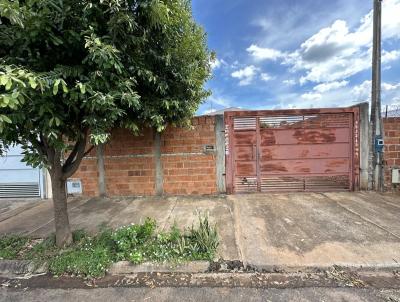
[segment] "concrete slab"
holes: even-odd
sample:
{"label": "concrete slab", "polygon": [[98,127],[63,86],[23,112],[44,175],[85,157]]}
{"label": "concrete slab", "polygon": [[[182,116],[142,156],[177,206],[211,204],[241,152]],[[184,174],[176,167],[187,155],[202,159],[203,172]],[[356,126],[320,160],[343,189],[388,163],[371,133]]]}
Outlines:
{"label": "concrete slab", "polygon": [[209,196],[205,197],[174,197],[175,203],[168,217],[163,229],[167,229],[175,223],[179,226],[190,227],[198,224],[199,215],[208,214],[211,223],[216,225],[220,238],[219,255],[217,256],[227,260],[236,260],[239,258],[237,242],[236,241],[234,219],[233,215],[232,202],[223,196]]}
{"label": "concrete slab", "polygon": [[[400,261],[400,238],[396,235],[399,224],[393,217],[400,214],[400,208],[379,201],[381,198],[380,194],[372,193],[368,195],[360,193],[330,193],[325,194],[305,193],[297,194],[263,194],[230,196],[235,208],[238,240],[243,262],[260,267],[270,268],[274,266],[293,267],[311,266],[324,267],[333,265],[356,266],[384,266],[397,265]],[[399,199],[393,199],[395,203]]]}
{"label": "concrete slab", "polygon": [[[218,256],[226,260],[239,260],[260,268],[285,267],[327,267],[332,265],[381,267],[386,266],[400,266],[400,224],[397,219],[400,215],[400,195],[381,194],[366,192],[356,193],[322,193],[264,194],[252,194],[231,196],[161,197],[152,197],[94,198],[90,199],[78,198],[69,200],[69,210],[72,229],[84,229],[90,232],[97,232],[102,225],[114,228],[132,223],[141,223],[147,216],[156,219],[160,230],[167,230],[175,223],[182,229],[197,223],[199,213],[208,213],[211,222],[216,224],[221,239]],[[34,206],[15,212],[0,223],[0,234],[15,233],[43,237],[48,235],[54,231],[53,209],[51,201],[42,201]]]}
{"label": "concrete slab", "polygon": [[175,200],[170,198],[150,197],[143,197],[134,199],[130,198],[126,198],[124,201],[127,205],[126,207],[110,220],[109,226],[113,228],[134,223],[142,223],[145,219],[147,217],[153,218],[157,221],[159,228],[163,228],[168,216],[172,210],[175,204]]}
{"label": "concrete slab", "polygon": [[[6,219],[0,222],[0,234],[17,234],[37,236],[41,237],[41,235],[48,235],[54,231],[54,226],[51,228],[47,228],[49,229],[48,233],[35,233],[39,230],[53,224],[54,217],[52,200],[44,200],[39,203],[33,207],[28,208],[21,212],[16,212],[12,215],[11,215]],[[87,199],[81,198],[71,198],[68,202],[68,207],[69,211],[75,207],[87,201]]]}
{"label": "concrete slab", "polygon": [[0,221],[6,220],[7,219],[15,215],[35,206],[40,204],[43,200],[35,198],[34,199],[26,198],[28,199],[22,198],[18,199],[0,199]]}
{"label": "concrete slab", "polygon": [[[175,223],[183,230],[197,224],[199,213],[208,213],[211,223],[216,223],[221,240],[218,257],[230,260],[238,259],[231,206],[225,197],[211,196],[181,197],[132,197],[110,198],[77,198],[69,200],[68,207],[71,226],[72,230],[83,229],[93,234],[103,227],[115,228],[133,223],[141,223],[148,217],[155,219],[160,230],[167,230]],[[54,232],[53,206],[51,200],[47,200],[16,214],[3,221],[0,221],[0,234],[7,234],[11,233],[29,235],[33,237],[45,237]]]}
{"label": "concrete slab", "polygon": [[397,236],[400,240],[400,224],[399,220],[400,208],[400,198],[388,200],[381,194],[377,194],[372,192],[366,192],[364,193],[328,193],[324,194],[338,203],[337,204],[346,210],[353,213],[358,216],[363,220],[370,223],[375,224],[389,233],[394,236]]}

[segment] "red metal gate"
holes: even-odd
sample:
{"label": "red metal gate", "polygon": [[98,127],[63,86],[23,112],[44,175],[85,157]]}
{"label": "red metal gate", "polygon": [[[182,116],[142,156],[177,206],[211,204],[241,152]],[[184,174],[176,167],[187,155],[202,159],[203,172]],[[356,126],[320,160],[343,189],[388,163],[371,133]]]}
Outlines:
{"label": "red metal gate", "polygon": [[226,158],[226,184],[228,193],[288,191],[317,191],[354,190],[358,189],[359,169],[359,129],[359,116],[357,107],[349,108],[288,110],[262,111],[243,111],[225,112]]}

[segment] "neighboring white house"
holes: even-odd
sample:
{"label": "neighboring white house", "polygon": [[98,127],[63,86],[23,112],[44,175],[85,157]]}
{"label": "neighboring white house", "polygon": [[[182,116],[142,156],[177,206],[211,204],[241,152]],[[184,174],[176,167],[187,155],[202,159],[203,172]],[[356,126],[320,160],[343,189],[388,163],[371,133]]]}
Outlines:
{"label": "neighboring white house", "polygon": [[43,169],[38,168],[34,168],[21,161],[23,155],[21,154],[22,150],[18,145],[8,150],[6,156],[0,158],[0,198],[28,197],[45,198],[47,194],[45,188],[46,176]]}

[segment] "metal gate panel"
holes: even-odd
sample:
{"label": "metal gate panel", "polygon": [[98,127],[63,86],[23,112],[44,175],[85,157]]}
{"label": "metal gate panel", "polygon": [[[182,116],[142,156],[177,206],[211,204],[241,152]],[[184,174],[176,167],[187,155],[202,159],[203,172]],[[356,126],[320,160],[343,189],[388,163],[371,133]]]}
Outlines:
{"label": "metal gate panel", "polygon": [[266,175],[287,175],[310,174],[316,174],[320,175],[329,174],[341,174],[349,172],[350,161],[348,158],[344,159],[331,158],[329,159],[299,159],[271,160],[261,161],[260,166],[261,174]]}
{"label": "metal gate panel", "polygon": [[261,129],[261,146],[289,145],[310,144],[318,144],[341,143],[350,143],[350,128],[316,128],[314,129]]}
{"label": "metal gate panel", "polygon": [[283,148],[279,146],[261,146],[261,161],[272,159],[278,159],[282,160],[291,159],[323,158],[330,158],[334,156],[341,158],[348,158],[348,154],[350,153],[350,145],[347,143],[335,143],[335,149],[332,149],[330,145],[322,144],[316,144],[310,148],[310,145],[288,145]]}
{"label": "metal gate panel", "polygon": [[358,186],[358,108],[337,108],[331,109],[260,111],[238,111],[225,113],[226,147],[226,180],[228,193],[283,191],[319,191],[352,190]]}
{"label": "metal gate panel", "polygon": [[257,178],[257,135],[256,130],[257,126],[257,118],[251,117],[239,118],[241,117],[233,119],[233,126],[234,132],[232,136],[232,143],[234,147],[233,158],[234,156],[234,168],[235,172],[234,183],[237,192],[256,192],[258,183]]}

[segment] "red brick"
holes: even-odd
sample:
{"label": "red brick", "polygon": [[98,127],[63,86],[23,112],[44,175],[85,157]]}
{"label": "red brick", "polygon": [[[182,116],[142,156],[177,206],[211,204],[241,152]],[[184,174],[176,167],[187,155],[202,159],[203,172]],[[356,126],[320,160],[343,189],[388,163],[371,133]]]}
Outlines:
{"label": "red brick", "polygon": [[388,118],[383,120],[384,127],[385,133],[385,147],[384,158],[385,166],[384,170],[385,176],[385,187],[388,189],[392,189],[391,178],[391,167],[400,165],[400,118]]}
{"label": "red brick", "polygon": [[[111,141],[105,147],[105,168],[107,189],[108,195],[151,195],[155,193],[155,164],[153,154],[153,131],[145,130],[143,135],[135,136],[123,129],[115,129],[112,133]],[[187,154],[185,155],[162,156],[162,162],[164,177],[164,189],[166,194],[208,194],[216,192],[215,160],[214,155],[199,155]],[[215,144],[214,124],[216,118],[211,117],[197,117],[192,120],[193,129],[168,127],[162,135],[162,153],[187,153],[202,152],[204,144]],[[98,176],[96,159],[89,160],[85,159],[74,177],[82,179],[84,194],[91,196],[98,195]],[[111,158],[106,156],[136,155],[134,154],[148,154],[150,157],[117,157]],[[398,151],[397,147],[386,149],[391,152]]]}

